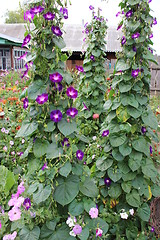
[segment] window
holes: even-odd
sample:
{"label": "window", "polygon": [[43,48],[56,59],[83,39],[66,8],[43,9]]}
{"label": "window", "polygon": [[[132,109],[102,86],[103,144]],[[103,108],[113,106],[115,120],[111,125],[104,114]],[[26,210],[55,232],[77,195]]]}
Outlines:
{"label": "window", "polygon": [[20,50],[18,49],[14,49],[14,68],[17,69],[23,69],[24,67],[25,61],[23,59],[19,59],[19,57],[23,55],[24,53],[25,55],[25,51]]}
{"label": "window", "polygon": [[0,70],[4,70],[8,69],[7,70],[11,69],[11,57],[10,50],[8,49],[0,49]]}

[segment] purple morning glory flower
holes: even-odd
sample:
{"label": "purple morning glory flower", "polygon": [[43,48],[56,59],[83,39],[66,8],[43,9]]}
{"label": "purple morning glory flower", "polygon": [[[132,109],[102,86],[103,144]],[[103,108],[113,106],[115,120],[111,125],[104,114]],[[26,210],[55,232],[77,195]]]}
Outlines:
{"label": "purple morning glory flower", "polygon": [[84,72],[84,70],[82,66],[80,66],[76,65],[76,69],[80,72]]}
{"label": "purple morning glory flower", "polygon": [[133,46],[133,51],[136,52],[137,52],[137,50],[136,46]]}
{"label": "purple morning glory flower", "polygon": [[66,146],[69,147],[70,145],[68,138],[64,138],[62,142],[61,141],[62,145],[62,146]]}
{"label": "purple morning glory flower", "polygon": [[136,78],[138,75],[140,71],[139,69],[134,69],[136,70],[132,70],[132,77]]}
{"label": "purple morning glory flower", "polygon": [[58,83],[54,83],[54,88],[57,92],[57,89],[60,93],[62,91],[63,87],[61,83],[57,82]]}
{"label": "purple morning glory flower", "polygon": [[57,83],[62,81],[63,79],[62,75],[60,73],[56,72],[54,73],[49,75],[49,77],[51,81],[52,82]]}
{"label": "purple morning glory flower", "polygon": [[76,157],[79,159],[77,160],[82,160],[84,156],[84,152],[80,150],[77,150],[76,155]]}
{"label": "purple morning glory flower", "polygon": [[121,23],[117,28],[117,32],[120,28],[121,30],[122,25]]}
{"label": "purple morning glory flower", "polygon": [[59,110],[55,110],[51,111],[50,115],[50,119],[55,122],[57,122],[61,121],[62,117],[62,112]]}
{"label": "purple morning glory flower", "polygon": [[111,184],[111,179],[108,177],[104,179],[104,182],[107,187],[109,187]]}
{"label": "purple morning glory flower", "polygon": [[84,102],[83,101],[83,106],[84,106],[82,110],[89,110],[87,106],[86,106]]}
{"label": "purple morning glory flower", "polygon": [[52,26],[51,29],[54,35],[55,34],[57,36],[61,36],[63,34],[59,27],[57,26]]}
{"label": "purple morning glory flower", "polygon": [[71,108],[73,107],[69,108],[66,112],[66,114],[72,118],[73,118],[78,114],[78,110],[75,108]]}
{"label": "purple morning glory flower", "polygon": [[32,14],[31,11],[27,10],[29,11],[24,12],[24,20],[28,20],[26,21],[30,20],[28,21],[31,22],[33,20],[34,16],[33,12]]}
{"label": "purple morning glory flower", "polygon": [[154,233],[155,229],[152,225],[151,230],[152,233],[153,231]]}
{"label": "purple morning glory flower", "polygon": [[150,146],[150,154],[152,154],[153,153],[152,146]]}
{"label": "purple morning glory flower", "polygon": [[25,198],[24,203],[23,201],[23,205],[27,211],[28,211],[31,206],[31,202],[30,198]]}
{"label": "purple morning glory flower", "polygon": [[132,34],[132,39],[136,39],[140,37],[140,33],[136,32],[135,34]]}
{"label": "purple morning glory flower", "polygon": [[44,93],[42,94],[37,96],[36,101],[38,104],[43,104],[48,101],[48,94]]}
{"label": "purple morning glory flower", "polygon": [[41,169],[43,171],[48,168],[47,163],[48,162],[45,162]]}
{"label": "purple morning glory flower", "polygon": [[116,15],[117,18],[121,13],[122,12],[118,12]]}
{"label": "purple morning glory flower", "polygon": [[43,16],[45,19],[46,20],[53,20],[55,18],[55,14],[54,14],[50,12],[45,13],[47,14],[43,14]]}
{"label": "purple morning glory flower", "polygon": [[92,55],[91,54],[90,59],[93,61],[95,61],[95,57]]}
{"label": "purple morning glory flower", "polygon": [[16,59],[19,60],[24,59],[22,60],[26,61],[27,53],[26,51],[25,53],[18,58]]}
{"label": "purple morning glory flower", "polygon": [[30,41],[31,39],[31,35],[29,33],[24,39],[21,47],[23,47],[27,45]]}
{"label": "purple morning glory flower", "polygon": [[78,94],[78,91],[71,86],[72,87],[68,87],[66,92],[67,96],[74,99],[77,98]]}
{"label": "purple morning glory flower", "polygon": [[105,137],[109,135],[109,130],[104,130],[102,134],[103,137]]}
{"label": "purple morning glory flower", "polygon": [[148,50],[153,54],[153,50],[149,47],[148,46]]}
{"label": "purple morning glory flower", "polygon": [[64,17],[64,19],[68,19],[68,9],[66,8],[61,8],[60,11],[63,15]]}
{"label": "purple morning glory flower", "polygon": [[153,34],[151,34],[150,33],[149,38],[153,38]]}
{"label": "purple morning glory flower", "polygon": [[148,3],[152,2],[152,0],[148,0]]}
{"label": "purple morning glory flower", "polygon": [[36,6],[33,8],[32,7],[30,11],[33,15],[34,14],[40,13],[45,10],[44,9],[42,6]]}
{"label": "purple morning glory flower", "polygon": [[23,108],[26,109],[28,108],[28,102],[29,104],[28,98],[25,98],[23,101]]}
{"label": "purple morning glory flower", "polygon": [[133,12],[134,11],[130,10],[126,13],[126,17],[128,18],[132,16]]}
{"label": "purple morning glory flower", "polygon": [[91,4],[89,7],[90,10],[94,10],[94,8]]}
{"label": "purple morning glory flower", "polygon": [[123,36],[121,42],[122,46],[123,45],[126,43],[126,39],[125,36]]}
{"label": "purple morning glory flower", "polygon": [[157,23],[157,21],[155,17],[153,20],[153,23],[151,24],[156,25]]}
{"label": "purple morning glory flower", "polygon": [[144,135],[146,132],[146,128],[142,126],[141,131]]}

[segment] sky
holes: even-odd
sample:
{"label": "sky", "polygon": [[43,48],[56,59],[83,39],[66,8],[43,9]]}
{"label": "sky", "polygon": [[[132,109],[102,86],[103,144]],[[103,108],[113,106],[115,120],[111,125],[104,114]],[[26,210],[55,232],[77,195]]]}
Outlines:
{"label": "sky", "polygon": [[[92,5],[97,9],[99,6],[102,10],[101,15],[108,19],[108,26],[117,26],[120,21],[120,17],[117,18],[115,15],[119,10],[118,5],[120,1],[121,0],[108,0],[104,1],[100,0],[71,0],[72,5],[68,5],[69,13],[69,18],[64,22],[69,23],[73,23],[80,24],[88,22],[91,20],[91,16],[92,14],[90,10],[89,11],[89,6]],[[160,32],[160,16],[159,12],[160,6],[160,0],[153,0],[150,4],[151,9],[153,10],[152,15],[157,18],[157,22],[159,23],[152,28],[154,36],[152,40],[154,43],[153,47],[155,50],[154,54],[156,54],[160,55],[160,46],[159,42]],[[1,1],[3,1],[0,8],[0,23],[4,23],[4,16],[7,9],[10,10],[15,10],[19,7],[19,2],[23,3],[23,0],[0,0]]]}

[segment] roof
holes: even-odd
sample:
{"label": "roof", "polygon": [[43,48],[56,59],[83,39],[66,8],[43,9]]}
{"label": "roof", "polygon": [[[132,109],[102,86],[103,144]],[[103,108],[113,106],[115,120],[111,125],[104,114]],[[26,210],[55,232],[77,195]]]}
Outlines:
{"label": "roof", "polygon": [[[77,52],[81,52],[86,49],[83,47],[84,41],[83,43],[84,35],[82,32],[85,28],[80,24],[64,24],[64,40],[66,44],[66,46],[63,50],[63,51],[67,51],[69,50]],[[0,34],[4,34],[7,38],[6,39],[10,38],[11,39],[18,42],[18,39],[21,43],[23,42],[24,34],[26,30],[25,26],[27,25],[23,23],[21,24],[0,24]],[[122,34],[121,30],[117,31],[115,27],[109,27],[107,30],[107,34],[106,39],[107,43],[106,50],[108,52],[116,52],[121,51],[120,39],[122,35]],[[33,28],[33,25],[30,27]]]}
{"label": "roof", "polygon": [[10,45],[21,46],[22,45],[22,41],[16,38],[11,37],[4,34],[1,34],[0,32],[0,44],[3,45]]}

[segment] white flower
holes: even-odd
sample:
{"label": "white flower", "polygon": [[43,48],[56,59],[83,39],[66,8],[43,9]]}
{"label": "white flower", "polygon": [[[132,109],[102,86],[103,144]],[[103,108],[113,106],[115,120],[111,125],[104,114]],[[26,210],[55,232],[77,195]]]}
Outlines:
{"label": "white flower", "polygon": [[95,136],[94,135],[92,139],[95,140],[98,138]]}
{"label": "white flower", "polygon": [[15,152],[13,151],[12,150],[11,155],[15,155]]}
{"label": "white flower", "polygon": [[121,213],[120,214],[121,218],[123,219],[127,219],[128,218],[128,214],[125,212]]}
{"label": "white flower", "polygon": [[12,141],[10,141],[10,145],[13,146],[14,144],[14,142]]}
{"label": "white flower", "polygon": [[6,153],[7,151],[7,147],[5,146],[4,145],[3,149]]}
{"label": "white flower", "polygon": [[129,211],[130,215],[132,215],[133,217],[134,213],[134,209],[130,209]]}
{"label": "white flower", "polygon": [[22,140],[22,144],[24,144],[25,140],[23,138]]}
{"label": "white flower", "polygon": [[9,130],[5,130],[5,133],[8,134],[9,132]]}
{"label": "white flower", "polygon": [[94,159],[96,155],[94,155],[96,154],[92,155],[92,161]]}
{"label": "white flower", "polygon": [[73,230],[69,232],[70,236],[76,237],[76,235],[73,231]]}
{"label": "white flower", "polygon": [[69,227],[73,227],[75,225],[73,219],[70,217],[69,216],[66,222],[66,223]]}

